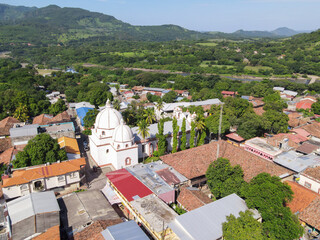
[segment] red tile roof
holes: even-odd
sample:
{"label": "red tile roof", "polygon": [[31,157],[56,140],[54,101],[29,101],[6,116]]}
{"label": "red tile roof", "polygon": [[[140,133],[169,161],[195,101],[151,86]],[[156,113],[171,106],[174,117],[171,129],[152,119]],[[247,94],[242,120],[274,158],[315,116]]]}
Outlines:
{"label": "red tile roof", "polygon": [[305,170],[304,170],[302,174],[310,177],[319,181],[320,181],[320,166],[315,166],[317,167],[310,167]]}
{"label": "red tile roof", "polygon": [[41,233],[43,234],[37,236],[31,239],[34,240],[60,240],[60,230],[59,225],[57,225],[55,226],[50,228],[45,231],[47,232]]}
{"label": "red tile roof", "polygon": [[14,150],[15,150],[14,147],[12,147],[8,149],[3,152],[0,156],[0,164],[3,163],[3,164],[8,165],[11,161]]}
{"label": "red tile roof", "polygon": [[51,115],[45,114],[41,114],[41,115],[34,117],[33,122],[33,124],[46,125],[52,120],[53,116]]}
{"label": "red tile roof", "polygon": [[256,107],[258,108],[253,108],[253,110],[257,115],[262,116],[262,114],[266,111],[262,108],[264,107]]}
{"label": "red tile roof", "polygon": [[319,138],[320,138],[320,124],[317,122],[313,122],[313,123],[302,126],[301,128],[305,130],[311,134],[311,135],[316,137]]}
{"label": "red tile roof", "polygon": [[46,178],[49,177],[62,175],[80,170],[80,168],[86,164],[85,158],[80,158],[78,159],[71,160],[67,161],[64,161],[60,163],[54,163],[50,165],[32,168],[21,170],[17,170],[13,172],[12,177],[8,178],[2,178],[2,183],[3,181],[2,187],[6,187],[24,184],[36,179]]}
{"label": "red tile roof", "polygon": [[92,224],[80,232],[76,233],[73,237],[74,240],[104,240],[106,239],[102,236],[101,232],[105,230],[107,227],[112,226],[123,222],[122,221],[119,217],[119,219],[107,220],[100,220],[96,221]]}
{"label": "red tile roof", "polygon": [[222,91],[221,94],[224,95],[233,95],[237,94],[237,92],[231,91]]}
{"label": "red tile roof", "polygon": [[310,136],[310,133],[305,130],[301,128],[296,128],[298,129],[292,129],[291,131],[296,133],[297,134],[302,136],[306,138]]}
{"label": "red tile roof", "polygon": [[109,180],[117,189],[129,202],[133,201],[135,196],[140,196],[138,197],[142,198],[149,195],[153,193],[153,192],[142,183],[130,173],[125,169],[121,169],[114,171],[106,174],[106,175]]}
{"label": "red tile roof", "polygon": [[55,123],[70,122],[71,120],[70,115],[66,112],[68,111],[65,111],[57,115],[53,118],[51,120],[49,123]]}
{"label": "red tile roof", "polygon": [[301,213],[305,208],[309,206],[309,204],[319,195],[314,192],[310,190],[295,182],[290,181],[286,181],[286,182],[291,188],[294,194],[293,196],[293,200],[286,205],[291,209],[291,211],[294,213],[299,212]]}
{"label": "red tile roof", "polygon": [[[208,167],[212,162],[216,160],[217,146],[218,142],[213,142],[209,144],[167,155],[161,157],[161,160],[165,163],[169,165],[189,179],[191,179],[205,175]],[[228,158],[232,166],[236,165],[240,165],[244,172],[244,179],[248,181],[260,173],[264,172],[278,176],[285,174],[292,174],[293,172],[271,162],[257,156],[239,147],[234,146],[224,141],[219,141],[220,147],[220,152],[219,157]]]}
{"label": "red tile roof", "polygon": [[267,139],[267,142],[273,146],[275,147],[279,147],[279,142],[284,141],[282,140],[287,139],[289,140],[288,143],[289,146],[296,149],[297,148],[299,147],[299,143],[301,143],[307,141],[308,139],[302,136],[296,134],[292,134],[280,133],[281,134],[274,135],[274,136]]}
{"label": "red tile roof", "polygon": [[8,117],[0,121],[0,136],[9,136],[10,134],[9,129],[10,131],[10,127],[11,129],[15,123],[20,123],[20,121],[12,117]]}
{"label": "red tile roof", "polygon": [[318,149],[319,149],[319,146],[308,143],[304,143],[295,150],[298,152],[300,152],[306,154],[310,154],[314,152]]}
{"label": "red tile roof", "polygon": [[300,220],[317,229],[318,230],[320,230],[320,197],[316,197],[299,215]]}
{"label": "red tile roof", "polygon": [[206,204],[208,204],[212,202],[212,200],[207,196],[199,190],[195,188],[182,187],[180,191],[180,193],[177,199],[177,202],[183,206],[187,211],[190,211],[198,208]]}
{"label": "red tile roof", "polygon": [[11,147],[11,139],[7,137],[8,138],[0,138],[0,153],[6,150]]}
{"label": "red tile roof", "polygon": [[241,136],[236,133],[231,133],[227,135],[226,136],[226,137],[239,142],[246,140],[245,139],[241,137]]}
{"label": "red tile roof", "polygon": [[316,102],[308,99],[305,100],[303,100],[297,103],[296,105],[296,109],[311,109],[312,104]]}

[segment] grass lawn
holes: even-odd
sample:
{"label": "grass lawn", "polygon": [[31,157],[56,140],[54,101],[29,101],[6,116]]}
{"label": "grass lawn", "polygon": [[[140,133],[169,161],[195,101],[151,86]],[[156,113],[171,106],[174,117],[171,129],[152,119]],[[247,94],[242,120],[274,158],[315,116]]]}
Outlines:
{"label": "grass lawn", "polygon": [[[210,66],[215,67],[221,68],[223,67],[230,68],[234,68],[234,66],[228,65],[218,65],[214,64]],[[200,65],[200,67],[204,67],[205,68],[209,66],[210,62],[211,61],[203,61]]]}
{"label": "grass lawn", "polygon": [[57,70],[49,69],[37,69],[37,70],[40,76],[41,75],[46,75],[50,74],[54,71],[58,71]]}
{"label": "grass lawn", "polygon": [[264,66],[247,66],[246,65],[245,70],[248,70],[258,72],[260,69],[265,70],[272,70],[272,68]]}
{"label": "grass lawn", "polygon": [[144,57],[145,55],[144,53],[138,52],[122,52],[124,53],[117,52],[112,53],[120,56],[129,57]]}
{"label": "grass lawn", "polygon": [[197,45],[206,46],[214,47],[218,45],[217,43],[213,42],[209,42],[205,43],[197,43]]}

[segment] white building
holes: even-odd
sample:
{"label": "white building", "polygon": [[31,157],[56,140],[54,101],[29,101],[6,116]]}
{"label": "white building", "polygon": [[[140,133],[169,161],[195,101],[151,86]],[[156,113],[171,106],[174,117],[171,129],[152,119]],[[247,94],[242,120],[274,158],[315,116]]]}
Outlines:
{"label": "white building", "polygon": [[299,183],[300,184],[311,190],[320,194],[320,166],[318,165],[319,166],[310,167],[305,170],[300,174]]}
{"label": "white building", "polygon": [[121,168],[137,164],[138,162],[138,145],[134,141],[134,137],[132,132],[129,126],[125,125],[121,114],[117,110],[113,109],[109,101],[108,101],[105,108],[97,115],[96,120],[94,125],[94,129],[92,129],[92,135],[89,136],[90,150],[91,156],[98,166],[103,166],[112,165],[116,169],[121,169]]}

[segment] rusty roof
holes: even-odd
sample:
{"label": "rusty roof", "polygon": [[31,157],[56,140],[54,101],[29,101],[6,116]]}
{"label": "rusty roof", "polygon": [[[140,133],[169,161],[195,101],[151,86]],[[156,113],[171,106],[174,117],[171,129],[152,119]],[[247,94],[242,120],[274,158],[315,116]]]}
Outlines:
{"label": "rusty roof", "polygon": [[236,141],[241,142],[245,140],[245,139],[241,137],[241,136],[236,133],[231,133],[227,135],[226,136],[226,137]]}
{"label": "rusty roof", "polygon": [[195,188],[185,187],[185,186],[181,188],[180,193],[177,199],[177,203],[178,202],[188,211],[190,211],[198,208],[204,205],[212,202],[212,200],[202,192],[199,189]]}
{"label": "rusty roof", "polygon": [[299,215],[300,220],[317,229],[320,230],[320,197],[316,197]]}
{"label": "rusty roof", "polygon": [[310,154],[314,152],[318,149],[319,149],[319,146],[309,143],[304,143],[295,150],[298,152],[300,152],[304,154]]}
{"label": "rusty roof", "polygon": [[52,118],[50,122],[48,123],[55,123],[70,122],[71,120],[70,115],[66,112],[68,111],[65,111],[61,113]]}
{"label": "rusty roof", "polygon": [[301,128],[305,130],[311,134],[311,135],[315,137],[320,138],[320,124],[317,122],[313,122],[313,123],[302,126]]}
{"label": "rusty roof", "polygon": [[12,117],[8,117],[0,121],[0,136],[9,136],[10,134],[9,129],[10,131],[10,127],[11,129],[15,123],[20,123],[20,121]]}
{"label": "rusty roof", "polygon": [[2,178],[2,183],[3,181],[2,187],[6,187],[24,184],[36,179],[38,179],[56,176],[63,175],[67,173],[78,171],[79,171],[82,166],[86,164],[85,158],[81,158],[72,160],[66,161],[64,161],[60,163],[54,163],[50,165],[26,169],[22,170],[15,170],[10,178]]}
{"label": "rusty roof", "polygon": [[34,117],[32,124],[33,122],[33,124],[46,125],[52,120],[53,116],[51,115],[45,114],[41,114],[41,115]]}
{"label": "rusty roof", "polygon": [[170,185],[172,185],[179,184],[180,182],[179,178],[167,168],[164,168],[166,169],[162,169],[155,172],[164,180],[164,181]]}
{"label": "rusty roof", "polygon": [[5,137],[7,138],[0,138],[0,153],[6,150],[11,147],[11,138]]}
{"label": "rusty roof", "polygon": [[217,146],[218,142],[220,145],[220,152],[219,157],[228,158],[232,166],[236,165],[240,165],[244,172],[244,179],[248,181],[260,173],[265,172],[273,175],[280,176],[284,174],[292,174],[293,172],[287,169],[269,161],[259,157],[239,147],[233,145],[221,140],[222,141],[215,142],[175,153],[174,154],[170,154],[160,157],[163,162],[169,165],[189,179],[191,179],[205,175],[207,169],[212,162],[216,160]]}
{"label": "rusty roof", "polygon": [[303,170],[305,171],[301,174],[306,175],[313,178],[314,179],[318,180],[319,182],[320,180],[320,166],[316,166],[314,167],[310,167],[305,170]]}

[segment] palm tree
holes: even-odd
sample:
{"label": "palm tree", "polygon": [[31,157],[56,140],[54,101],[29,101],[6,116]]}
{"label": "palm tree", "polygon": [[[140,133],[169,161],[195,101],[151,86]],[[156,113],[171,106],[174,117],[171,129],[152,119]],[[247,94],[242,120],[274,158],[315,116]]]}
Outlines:
{"label": "palm tree", "polygon": [[145,121],[149,124],[151,124],[156,120],[155,117],[154,109],[152,108],[148,108],[144,110],[144,114],[143,117],[147,120]]}
{"label": "palm tree", "polygon": [[[149,132],[149,128],[148,128],[149,126],[146,120],[141,120],[138,124],[138,133],[142,136],[143,140],[144,144],[145,143],[145,139],[150,135]],[[143,163],[145,159],[145,157],[144,152],[142,152],[143,156]]]}
{"label": "palm tree", "polygon": [[120,109],[120,101],[118,99],[114,99],[113,104],[114,110],[115,108],[118,112]]}
{"label": "palm tree", "polygon": [[[198,139],[199,135],[200,137],[203,130],[204,131],[206,128],[204,116],[202,114],[198,114],[200,115],[197,115],[195,122],[195,126],[197,130],[197,135],[196,139]],[[198,145],[198,140],[197,143]]]}
{"label": "palm tree", "polygon": [[14,114],[14,118],[18,119],[19,121],[26,122],[28,119],[29,118],[28,113],[28,109],[26,105],[22,105],[22,103],[20,103],[18,107],[16,109]]}
{"label": "palm tree", "polygon": [[159,113],[159,117],[161,120],[161,110],[164,106],[164,102],[163,102],[162,98],[159,98],[159,100],[156,105],[156,109],[157,109]]}

